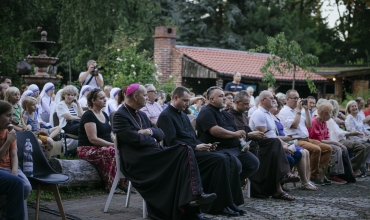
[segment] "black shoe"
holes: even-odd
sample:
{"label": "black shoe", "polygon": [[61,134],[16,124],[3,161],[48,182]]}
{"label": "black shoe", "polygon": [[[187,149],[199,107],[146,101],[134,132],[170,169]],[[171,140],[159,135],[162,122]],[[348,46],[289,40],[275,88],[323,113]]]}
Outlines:
{"label": "black shoe", "polygon": [[211,203],[213,201],[217,198],[217,195],[214,193],[207,194],[203,193],[202,194],[197,196],[197,198],[193,201],[190,202],[189,206],[196,206],[198,205]]}
{"label": "black shoe", "polygon": [[325,176],[323,181],[324,185],[331,185],[332,183],[332,181],[328,180]]}
{"label": "black shoe", "polygon": [[224,208],[220,213],[217,214],[222,215],[234,217],[239,216],[239,212],[236,212],[232,210],[228,207]]}
{"label": "black shoe", "polygon": [[211,218],[206,217],[201,213],[194,213],[194,214],[190,216],[187,216],[183,219],[190,220],[211,220]]}
{"label": "black shoe", "polygon": [[228,207],[230,208],[230,209],[236,212],[238,212],[242,217],[245,213],[246,215],[246,211],[241,209],[239,209],[239,207],[234,204]]}
{"label": "black shoe", "polygon": [[322,182],[320,178],[314,178],[316,179],[311,178],[310,181],[316,185],[321,186],[325,185],[323,181]]}

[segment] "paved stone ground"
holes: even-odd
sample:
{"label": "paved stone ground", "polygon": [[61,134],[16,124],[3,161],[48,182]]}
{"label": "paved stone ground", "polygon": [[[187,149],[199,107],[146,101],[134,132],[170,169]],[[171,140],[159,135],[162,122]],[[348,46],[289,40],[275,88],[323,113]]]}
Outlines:
{"label": "paved stone ground", "polygon": [[[205,215],[216,220],[231,219],[239,220],[240,219],[370,219],[370,176],[358,179],[357,183],[353,184],[322,186],[316,192],[297,189],[293,187],[293,184],[288,184],[288,187],[293,190],[290,193],[296,197],[296,201],[292,202],[270,199],[252,199],[245,198],[245,204],[241,207],[247,211],[247,215],[241,217],[229,218],[223,216]],[[126,195],[114,195],[109,210],[105,214],[103,211],[108,194],[104,195],[92,196],[80,199],[63,200],[64,208],[66,213],[75,217],[70,219],[91,219],[95,220],[116,219],[123,219],[127,220],[142,219],[142,200],[139,194],[133,194],[131,198],[131,203],[129,208],[124,207]],[[41,211],[39,220],[57,219],[61,218]],[[58,210],[55,202],[41,202],[43,208]],[[29,206],[29,220],[34,219],[35,210]],[[246,198],[246,189],[244,192]]]}

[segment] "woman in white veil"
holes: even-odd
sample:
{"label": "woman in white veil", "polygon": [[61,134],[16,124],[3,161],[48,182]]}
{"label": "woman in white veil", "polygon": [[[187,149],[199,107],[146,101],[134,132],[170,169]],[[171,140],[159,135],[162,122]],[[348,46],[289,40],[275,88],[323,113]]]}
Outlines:
{"label": "woman in white veil", "polygon": [[78,101],[81,107],[84,111],[88,109],[86,96],[87,96],[88,93],[91,89],[92,88],[88,85],[84,85],[81,89],[79,96],[79,97]]}
{"label": "woman in white veil", "polygon": [[108,117],[109,117],[111,112],[117,111],[118,107],[118,94],[120,91],[120,89],[118,88],[113,88],[110,92],[110,97],[106,104],[105,112],[107,113]]}
{"label": "woman in white veil", "polygon": [[55,100],[50,107],[50,117],[49,122],[52,127],[54,127],[54,125],[53,116],[55,112],[55,108],[56,104],[60,102],[61,100],[61,94],[63,90],[64,89],[60,89],[57,93],[55,97]]}
{"label": "woman in white veil", "polygon": [[39,113],[45,113],[49,114],[51,105],[54,103],[53,99],[54,91],[55,87],[54,84],[49,82],[44,85],[43,89],[40,94],[40,104]]}

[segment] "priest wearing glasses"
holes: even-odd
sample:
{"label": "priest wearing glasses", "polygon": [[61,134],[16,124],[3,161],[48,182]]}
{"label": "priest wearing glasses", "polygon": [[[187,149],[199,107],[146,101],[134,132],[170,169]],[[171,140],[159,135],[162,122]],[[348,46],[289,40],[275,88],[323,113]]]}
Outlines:
{"label": "priest wearing glasses", "polygon": [[216,193],[204,194],[197,162],[193,150],[190,146],[184,144],[180,144],[168,148],[160,146],[158,143],[164,139],[163,131],[153,125],[145,113],[139,110],[146,105],[147,97],[147,91],[144,86],[137,84],[131,84],[126,89],[125,103],[120,107],[114,116],[113,129],[117,136],[118,147],[120,151],[122,162],[122,171],[126,178],[130,180],[135,188],[141,195],[147,204],[148,214],[151,219],[208,219],[201,214],[193,211],[193,206],[207,204],[216,199]]}

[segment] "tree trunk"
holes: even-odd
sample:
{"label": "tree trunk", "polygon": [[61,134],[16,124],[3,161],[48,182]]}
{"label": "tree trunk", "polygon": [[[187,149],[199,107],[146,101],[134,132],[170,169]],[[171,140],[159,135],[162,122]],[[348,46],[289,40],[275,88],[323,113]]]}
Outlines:
{"label": "tree trunk", "polygon": [[69,176],[70,179],[68,183],[59,184],[59,187],[89,187],[94,188],[103,186],[103,182],[97,169],[90,163],[84,160],[60,160],[55,158],[49,159],[49,163],[54,170],[58,172]]}

